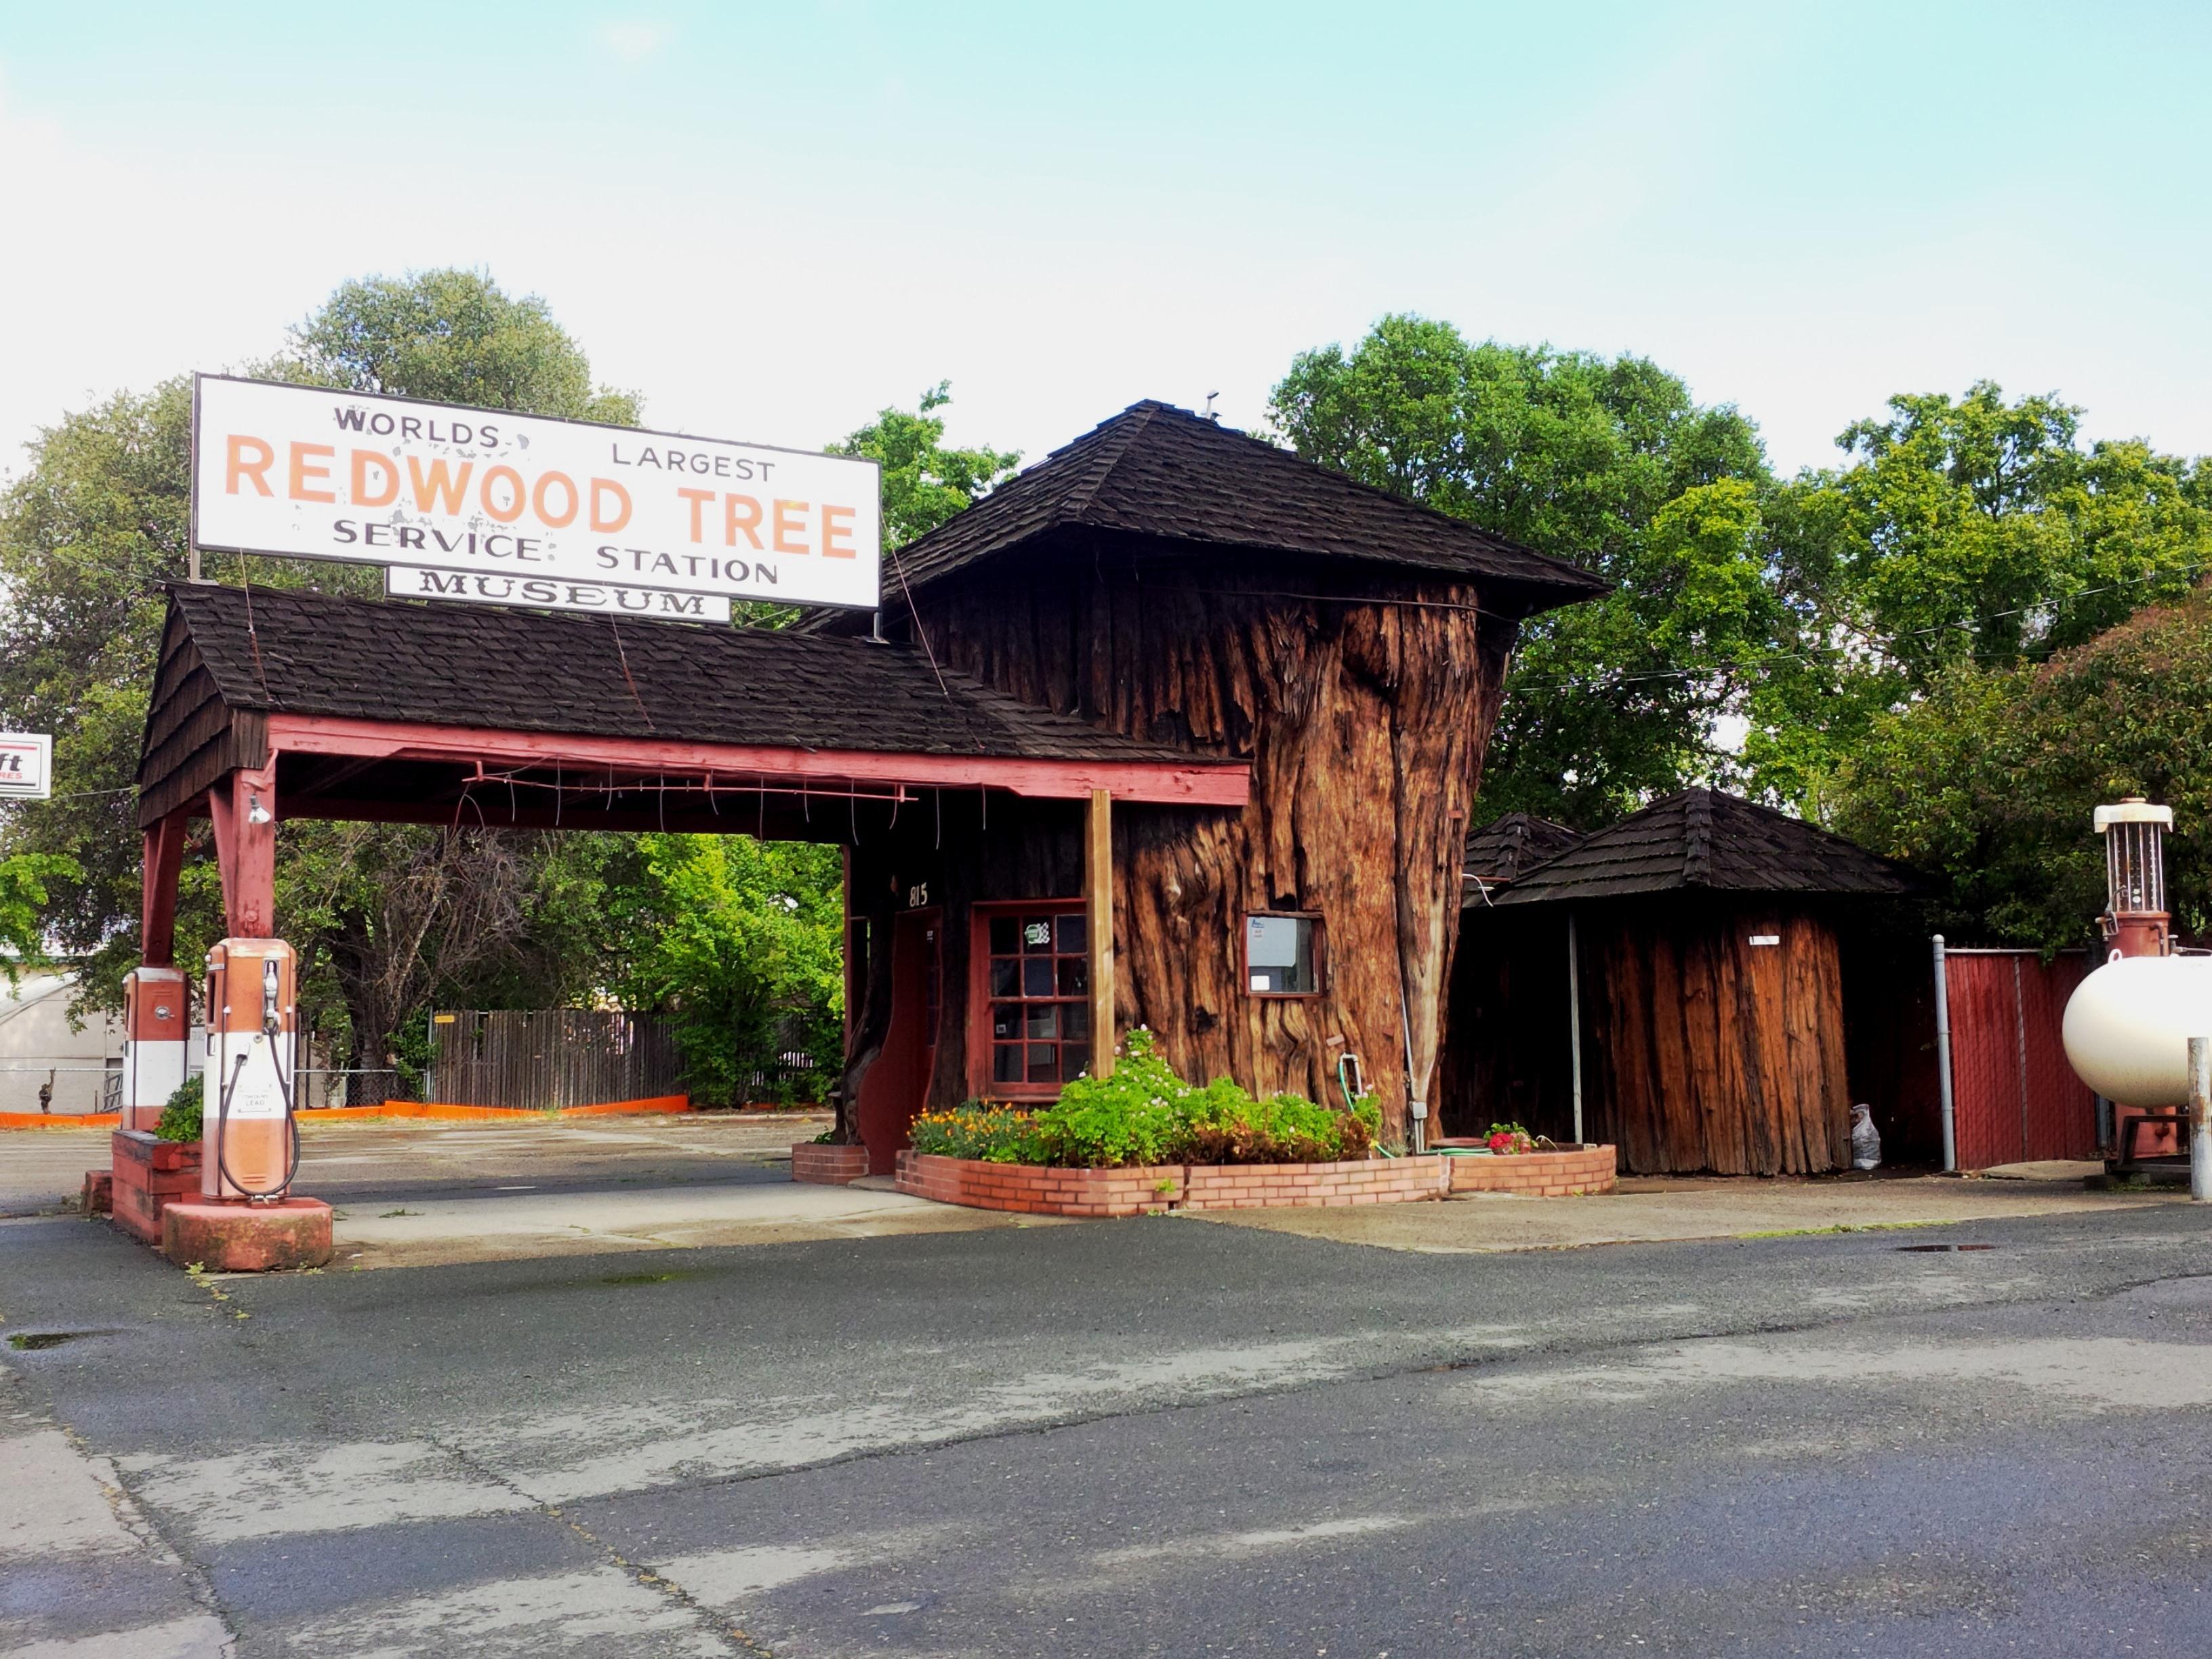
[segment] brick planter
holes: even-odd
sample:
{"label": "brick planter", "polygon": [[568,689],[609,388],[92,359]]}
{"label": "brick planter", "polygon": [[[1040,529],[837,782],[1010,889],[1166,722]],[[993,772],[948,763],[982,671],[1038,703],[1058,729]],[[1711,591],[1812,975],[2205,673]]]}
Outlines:
{"label": "brick planter", "polygon": [[169,1204],[183,1200],[198,1200],[201,1185],[201,1143],[163,1142],[148,1131],[118,1130],[112,1133],[112,1175],[109,1200],[113,1219],[142,1241],[158,1247],[161,1241],[163,1212]]}
{"label": "brick planter", "polygon": [[1338,1206],[1431,1200],[1445,1195],[1442,1160],[1432,1156],[1316,1164],[1189,1165],[1186,1207],[1194,1210],[1281,1206]]}
{"label": "brick planter", "polygon": [[808,1142],[794,1145],[791,1150],[793,1180],[816,1184],[846,1184],[866,1176],[868,1171],[868,1152],[865,1146]]}
{"label": "brick planter", "polygon": [[1444,1196],[1443,1160],[1431,1157],[1322,1164],[1167,1166],[1087,1170],[994,1164],[906,1152],[900,1153],[896,1182],[899,1191],[942,1202],[1017,1212],[1084,1217],[1120,1217],[1160,1211],[1297,1206],[1344,1206],[1438,1199]]}
{"label": "brick planter", "polygon": [[1181,1165],[1085,1170],[990,1163],[900,1152],[895,1181],[899,1191],[938,1201],[1015,1212],[1091,1217],[1121,1217],[1182,1206],[1186,1170]]}
{"label": "brick planter", "polygon": [[1510,1193],[1532,1196],[1559,1196],[1613,1192],[1616,1177],[1616,1149],[1609,1145],[1589,1145],[1547,1152],[1501,1155],[1463,1155],[1445,1157],[1450,1191]]}

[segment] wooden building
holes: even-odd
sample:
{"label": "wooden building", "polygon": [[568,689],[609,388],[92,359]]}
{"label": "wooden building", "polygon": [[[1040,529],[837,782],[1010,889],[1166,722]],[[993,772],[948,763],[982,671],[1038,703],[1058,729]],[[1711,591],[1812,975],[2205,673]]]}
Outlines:
{"label": "wooden building", "polygon": [[[1147,1026],[1177,1072],[1334,1100],[1341,1056],[1357,1054],[1397,1136],[1431,1085],[1456,926],[1460,848],[1521,621],[1603,590],[1595,576],[1184,411],[1146,401],[1103,424],[903,550],[886,573],[882,629],[902,646],[1010,696],[1140,743],[1250,767],[1249,796],[1240,810],[1117,804],[1110,825],[1115,1027]],[[1047,1006],[1031,941],[1049,927],[1060,974],[1073,972],[1060,943],[1079,916],[1085,823],[1073,811],[992,800],[988,824],[963,815],[957,835],[911,820],[902,839],[854,850],[849,890],[860,927],[894,945],[856,991],[850,1086],[868,1122],[872,1099],[1048,1098],[1089,1059],[1087,1034],[1065,1043],[1080,1000]],[[840,612],[817,626],[858,633],[866,620]]]}
{"label": "wooden building", "polygon": [[[1811,1173],[1847,1167],[1852,1085],[1876,1084],[1900,1143],[1917,1140],[1923,1103],[1894,1098],[1894,1054],[1918,1042],[1896,997],[1882,989],[1900,928],[1896,902],[1914,890],[1908,874],[1837,836],[1722,792],[1698,788],[1667,797],[1607,830],[1574,841],[1543,863],[1503,871],[1503,880],[1468,884],[1443,1095],[1446,1127],[1464,1133],[1510,1117],[1561,1140],[1573,1137],[1577,1090],[1584,1139],[1614,1142],[1631,1172]],[[1478,853],[1493,850],[1509,836],[1486,831],[1474,841]]]}
{"label": "wooden building", "polygon": [[1526,617],[1602,591],[1592,575],[1181,410],[1145,402],[1059,451],[887,562],[879,615],[817,614],[794,631],[717,629],[191,585],[174,589],[141,758],[139,818],[147,837],[146,961],[170,961],[178,865],[191,820],[212,819],[233,933],[280,933],[272,878],[278,826],[299,816],[497,826],[735,830],[843,843],[852,947],[842,1125],[887,1169],[915,1111],[975,1096],[1043,1101],[1080,1071],[1109,1065],[1116,1036],[1142,1024],[1181,1073],[1334,1099],[1342,1055],[1357,1054],[1396,1134],[1431,1087],[1459,915],[1460,852],[1511,647]]}

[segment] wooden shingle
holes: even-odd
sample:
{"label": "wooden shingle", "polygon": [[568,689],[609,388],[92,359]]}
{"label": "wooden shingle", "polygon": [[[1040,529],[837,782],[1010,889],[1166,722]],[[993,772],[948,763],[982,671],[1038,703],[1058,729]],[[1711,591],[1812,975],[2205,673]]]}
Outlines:
{"label": "wooden shingle", "polygon": [[[1500,610],[1522,615],[1590,598],[1610,586],[1591,573],[1163,402],[1138,402],[990,493],[982,501],[900,550],[898,568],[915,591],[1023,545],[1036,557],[1055,557],[1057,532],[1081,531],[1146,538],[1185,547],[1285,555],[1489,580],[1501,589]],[[817,617],[825,631],[860,626],[850,615]],[[898,576],[887,570],[886,589],[894,589]]]}
{"label": "wooden shingle", "polygon": [[1910,872],[1826,830],[1724,792],[1699,788],[1669,795],[1519,876],[1492,901],[1500,906],[1601,899],[1684,890],[1899,896],[1917,890]]}

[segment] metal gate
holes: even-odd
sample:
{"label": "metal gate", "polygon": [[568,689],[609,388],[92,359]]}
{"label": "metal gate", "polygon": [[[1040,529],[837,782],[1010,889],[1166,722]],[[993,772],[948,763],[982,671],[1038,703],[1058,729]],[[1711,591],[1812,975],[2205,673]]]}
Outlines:
{"label": "metal gate", "polygon": [[681,1056],[671,1030],[659,1018],[623,1012],[557,1010],[438,1012],[432,1018],[432,1060],[427,1080],[428,1098],[439,1103],[544,1109],[675,1095],[683,1091]]}
{"label": "metal gate", "polygon": [[2087,951],[2064,951],[2048,962],[2033,951],[1943,949],[1939,955],[1948,993],[1950,1080],[1958,1168],[1973,1170],[2024,1161],[2095,1159],[2100,1154],[2094,1096],[2075,1074],[2064,1054],[2060,1030],[2066,1002],[2091,968]]}

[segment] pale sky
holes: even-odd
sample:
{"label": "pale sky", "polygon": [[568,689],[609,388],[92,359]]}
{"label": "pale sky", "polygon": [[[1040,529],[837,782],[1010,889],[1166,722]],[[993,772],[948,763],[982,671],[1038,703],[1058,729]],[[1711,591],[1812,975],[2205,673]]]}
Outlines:
{"label": "pale sky", "polygon": [[771,444],[816,446],[949,376],[954,437],[1042,454],[1142,396],[1219,409],[1248,426],[1298,349],[1357,337],[1385,311],[1419,310],[1480,337],[1647,355],[1757,420],[1780,467],[1828,461],[1834,434],[1898,391],[1960,390],[1978,377],[2087,404],[2092,435],[2146,435],[2167,451],[2211,452],[2212,5],[1997,3],[1362,5],[684,5],[68,6],[0,0],[0,470],[15,472],[36,428],[114,390],[264,355],[342,279],[456,264],[545,297],[608,382],[642,392],[649,425]]}

